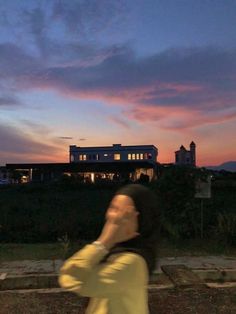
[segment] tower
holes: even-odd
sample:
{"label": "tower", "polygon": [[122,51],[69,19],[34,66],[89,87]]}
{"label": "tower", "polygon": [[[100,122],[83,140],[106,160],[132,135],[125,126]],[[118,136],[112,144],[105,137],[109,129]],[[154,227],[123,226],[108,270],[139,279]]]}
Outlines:
{"label": "tower", "polygon": [[196,144],[192,141],[190,144],[190,150],[191,162],[193,166],[196,166]]}

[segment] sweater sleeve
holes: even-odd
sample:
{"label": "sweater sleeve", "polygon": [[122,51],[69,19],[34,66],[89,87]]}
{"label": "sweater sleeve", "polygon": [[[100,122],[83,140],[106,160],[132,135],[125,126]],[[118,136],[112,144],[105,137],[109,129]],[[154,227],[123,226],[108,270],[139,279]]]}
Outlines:
{"label": "sweater sleeve", "polygon": [[147,269],[145,260],[138,254],[131,252],[126,252],[116,255],[114,259],[101,264],[98,264],[106,254],[102,251],[97,249],[95,245],[91,244],[88,244],[66,261],[60,270],[59,281],[60,286],[70,291],[78,294],[82,296],[93,297],[109,297],[110,295],[119,294],[130,289],[134,289],[137,288],[137,284],[147,284]]}

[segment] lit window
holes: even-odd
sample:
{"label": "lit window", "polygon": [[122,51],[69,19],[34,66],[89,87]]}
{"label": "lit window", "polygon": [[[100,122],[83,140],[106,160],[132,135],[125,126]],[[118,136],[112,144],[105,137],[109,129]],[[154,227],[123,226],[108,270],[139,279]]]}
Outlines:
{"label": "lit window", "polygon": [[79,160],[83,160],[83,155],[79,155]]}
{"label": "lit window", "polygon": [[143,159],[143,153],[140,154],[140,159]]}
{"label": "lit window", "polygon": [[136,154],[136,158],[138,161],[139,157],[139,154]]}
{"label": "lit window", "polygon": [[128,154],[128,160],[131,160],[131,154]]}
{"label": "lit window", "polygon": [[84,156],[83,154],[83,160],[86,160],[87,159],[85,154]]}
{"label": "lit window", "polygon": [[135,160],[135,154],[132,154],[132,160]]}
{"label": "lit window", "polygon": [[96,160],[99,160],[99,154],[96,154]]}
{"label": "lit window", "polygon": [[104,154],[104,157],[107,157],[108,155],[109,154]]}
{"label": "lit window", "polygon": [[118,153],[114,154],[114,160],[120,160],[120,155],[121,154]]}

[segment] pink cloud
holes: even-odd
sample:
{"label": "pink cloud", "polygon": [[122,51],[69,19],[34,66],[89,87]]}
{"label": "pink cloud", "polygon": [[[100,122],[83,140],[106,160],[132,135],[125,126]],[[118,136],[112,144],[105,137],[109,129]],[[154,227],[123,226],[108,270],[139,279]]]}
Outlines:
{"label": "pink cloud", "polygon": [[[109,105],[121,106],[123,113],[127,118],[139,121],[145,121],[156,122],[160,128],[184,131],[188,128],[192,128],[209,123],[221,123],[235,118],[236,88],[235,71],[236,51],[216,50],[208,48],[184,49],[179,53],[173,50],[138,60],[130,51],[123,49],[110,53],[98,63],[82,66],[74,64],[66,67],[64,64],[52,67],[42,64],[37,60],[27,56],[23,51],[13,45],[2,45],[3,49],[0,55],[0,59],[6,59],[8,68],[7,78],[13,80],[19,90],[32,89],[49,90],[53,89],[67,97],[72,97],[78,99],[102,100]],[[15,68],[16,61],[14,51],[17,55],[18,60]],[[222,65],[218,68],[214,67],[216,63]],[[193,62],[196,57],[199,63]]]}

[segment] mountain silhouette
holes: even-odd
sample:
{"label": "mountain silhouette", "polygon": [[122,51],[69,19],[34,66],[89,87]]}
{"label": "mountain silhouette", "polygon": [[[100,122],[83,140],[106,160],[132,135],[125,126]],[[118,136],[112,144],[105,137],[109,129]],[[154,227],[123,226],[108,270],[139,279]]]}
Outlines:
{"label": "mountain silhouette", "polygon": [[225,162],[217,166],[206,166],[205,168],[213,170],[224,170],[234,172],[236,172],[236,161],[227,161],[229,162]]}

